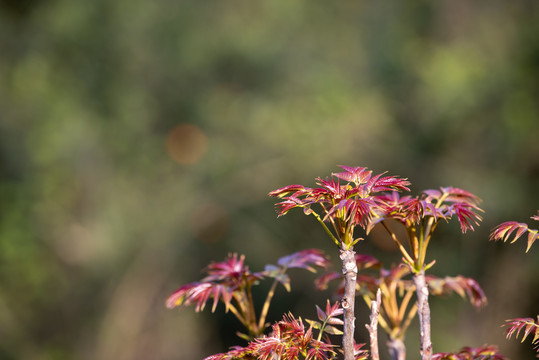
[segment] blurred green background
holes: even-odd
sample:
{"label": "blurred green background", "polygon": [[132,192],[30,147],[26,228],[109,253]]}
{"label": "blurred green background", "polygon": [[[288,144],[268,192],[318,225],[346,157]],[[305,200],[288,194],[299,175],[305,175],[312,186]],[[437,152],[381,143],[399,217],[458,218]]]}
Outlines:
{"label": "blurred green background", "polygon": [[[208,261],[221,261],[230,252],[244,253],[253,272],[287,254],[308,247],[322,248],[336,260],[337,253],[314,220],[298,211],[277,220],[268,191],[293,183],[314,186],[314,178],[338,171],[337,165],[363,166],[410,178],[414,191],[441,186],[461,187],[483,197],[484,221],[479,230],[462,236],[456,223],[440,226],[430,256],[438,259],[433,274],[474,276],[488,293],[489,305],[479,313],[460,298],[432,299],[434,351],[453,351],[464,345],[498,344],[503,353],[515,359],[534,358],[529,342],[505,341],[501,324],[510,317],[535,317],[539,312],[538,244],[525,255],[525,238],[512,245],[488,243],[489,230],[501,221],[514,220],[538,224],[528,218],[539,210],[539,2],[533,1],[281,1],[0,0],[0,359],[198,359],[243,342],[233,337],[238,325],[232,315],[194,313],[193,309],[167,310],[163,302],[181,284],[197,280]],[[271,317],[278,320],[289,309],[302,318],[315,318],[314,302],[323,305],[329,294],[312,291],[312,276],[292,272],[293,295],[280,289]],[[390,263],[400,260],[394,248],[382,240],[361,242],[357,252],[369,252]],[[412,329],[408,337],[409,359],[417,358],[417,336]],[[367,331],[358,323],[356,340],[367,342]],[[367,319],[367,307],[359,306],[358,322]]]}

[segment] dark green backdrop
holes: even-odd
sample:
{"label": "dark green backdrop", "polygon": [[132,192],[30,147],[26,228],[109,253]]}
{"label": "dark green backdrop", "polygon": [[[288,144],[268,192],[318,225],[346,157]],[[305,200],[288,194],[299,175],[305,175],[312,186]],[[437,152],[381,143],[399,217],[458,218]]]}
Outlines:
{"label": "dark green backdrop", "polygon": [[[164,299],[181,284],[199,279],[201,269],[211,260],[222,260],[228,252],[244,253],[253,271],[287,253],[306,247],[320,247],[336,258],[336,251],[314,220],[296,212],[277,220],[268,191],[292,183],[314,185],[314,177],[329,175],[340,164],[363,166],[410,178],[414,191],[448,185],[465,188],[483,198],[484,222],[478,231],[462,236],[456,224],[440,226],[431,251],[438,261],[433,273],[475,277],[485,289],[490,304],[480,313],[457,297],[432,300],[434,351],[454,351],[465,345],[499,344],[502,352],[516,359],[533,357],[529,342],[505,341],[501,325],[507,318],[536,316],[539,312],[538,244],[525,255],[525,239],[512,245],[488,243],[489,229],[505,220],[526,221],[539,210],[539,5],[536,1],[281,1],[1,0],[0,5],[0,359],[198,359],[240,342],[232,337],[237,325],[231,317],[183,310],[166,310]],[[311,291],[311,277],[292,272],[293,297],[280,290],[271,319],[290,309],[300,316],[315,318],[313,299],[324,305],[327,295]],[[367,241],[358,247],[390,262],[400,259],[393,248]],[[409,333],[410,359],[416,358],[417,335]],[[358,323],[357,341],[367,341],[366,330]],[[366,308],[359,309],[358,320],[366,319]]]}

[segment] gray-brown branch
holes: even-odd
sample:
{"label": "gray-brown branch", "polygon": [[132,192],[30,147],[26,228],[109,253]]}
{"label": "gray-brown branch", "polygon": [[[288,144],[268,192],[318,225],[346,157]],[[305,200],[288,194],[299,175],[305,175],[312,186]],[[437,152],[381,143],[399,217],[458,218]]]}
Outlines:
{"label": "gray-brown branch", "polygon": [[345,360],[354,360],[354,341],[355,319],[354,311],[355,299],[355,292],[357,276],[358,271],[353,249],[342,249],[340,256],[342,263],[342,270],[345,277],[345,289],[344,296],[342,300],[342,307],[344,311],[344,325],[342,342],[342,346]]}
{"label": "gray-brown branch", "polygon": [[428,299],[429,291],[426,283],[424,270],[419,271],[421,272],[413,274],[413,280],[416,288],[418,312],[420,327],[420,351],[422,360],[432,360],[431,326],[430,309]]}
{"label": "gray-brown branch", "polygon": [[370,339],[370,348],[371,360],[379,360],[378,331],[377,333],[378,323],[378,317],[380,312],[381,296],[381,289],[377,289],[376,300],[371,301],[371,307],[370,324],[365,325],[368,330]]}
{"label": "gray-brown branch", "polygon": [[406,348],[404,342],[400,339],[394,338],[396,339],[390,339],[387,341],[387,345],[390,356],[392,360],[405,360],[406,356]]}

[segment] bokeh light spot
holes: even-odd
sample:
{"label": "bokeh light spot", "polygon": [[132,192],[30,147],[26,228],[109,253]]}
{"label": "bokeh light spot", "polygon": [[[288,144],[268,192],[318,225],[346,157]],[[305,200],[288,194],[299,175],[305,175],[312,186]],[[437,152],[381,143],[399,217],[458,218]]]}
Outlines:
{"label": "bokeh light spot", "polygon": [[180,124],[170,131],[167,140],[167,149],[171,157],[177,162],[183,165],[194,164],[198,162],[206,153],[208,146],[208,140],[206,135],[198,126],[190,124]]}

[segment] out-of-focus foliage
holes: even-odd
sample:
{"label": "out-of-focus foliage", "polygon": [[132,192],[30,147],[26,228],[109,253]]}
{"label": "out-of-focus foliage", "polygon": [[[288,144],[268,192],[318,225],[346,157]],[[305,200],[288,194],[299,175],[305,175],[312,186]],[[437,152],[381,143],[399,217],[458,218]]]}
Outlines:
{"label": "out-of-focus foliage", "polygon": [[[228,349],[228,340],[220,336],[219,327],[237,326],[226,317],[215,321],[199,313],[168,311],[163,304],[168,294],[182,284],[198,279],[204,265],[231,252],[245,253],[254,267],[305,247],[324,247],[327,242],[317,225],[300,215],[277,219],[267,192],[287,183],[310,183],[316,175],[336,170],[338,164],[362,165],[410,178],[417,190],[441,185],[465,188],[484,199],[484,221],[479,229],[462,240],[457,227],[440,225],[440,239],[431,250],[438,261],[432,271],[439,276],[455,273],[477,278],[491,302],[482,312],[433,302],[433,344],[437,352],[495,342],[502,353],[513,358],[526,358],[517,342],[507,342],[499,326],[507,318],[537,315],[538,284],[537,252],[487,242],[490,229],[504,220],[526,221],[539,202],[539,4],[534,1],[384,1],[254,1],[1,0],[0,9],[0,359],[196,359]],[[295,297],[283,297],[283,312],[271,314],[273,322],[290,309],[295,315],[313,318],[311,284],[307,282]],[[373,230],[376,246],[362,242],[387,263],[398,256],[390,240]],[[367,334],[358,330],[357,342],[365,342]],[[310,298],[302,308],[301,294]]]}

